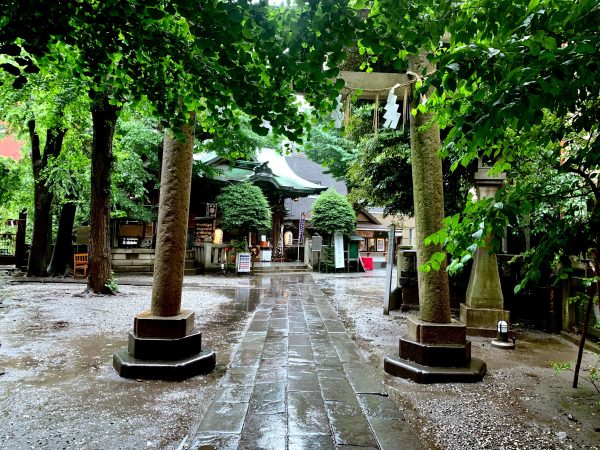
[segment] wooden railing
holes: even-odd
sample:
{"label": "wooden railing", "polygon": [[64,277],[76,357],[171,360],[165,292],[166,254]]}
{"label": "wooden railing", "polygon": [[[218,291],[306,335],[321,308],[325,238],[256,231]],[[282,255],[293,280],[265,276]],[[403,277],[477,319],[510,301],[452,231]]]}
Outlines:
{"label": "wooden railing", "polygon": [[229,246],[226,244],[222,244],[204,243],[199,245],[194,245],[196,254],[195,258],[202,270],[207,271],[220,270],[221,264],[225,264],[225,249]]}

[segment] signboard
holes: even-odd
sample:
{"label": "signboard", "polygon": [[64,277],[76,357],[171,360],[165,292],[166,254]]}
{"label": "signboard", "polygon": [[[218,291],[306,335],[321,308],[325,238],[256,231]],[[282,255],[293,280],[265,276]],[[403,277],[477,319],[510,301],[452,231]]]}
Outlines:
{"label": "signboard", "polygon": [[206,208],[206,216],[209,217],[216,217],[217,209],[217,204],[215,203],[207,203]]}
{"label": "signboard", "polygon": [[238,253],[237,256],[237,272],[240,273],[249,273],[251,270],[251,253]]}
{"label": "signboard", "polygon": [[313,236],[312,239],[312,251],[318,252],[322,251],[322,240],[323,240],[322,236]]}
{"label": "signboard", "polygon": [[344,250],[343,235],[340,233],[334,233],[334,251],[335,267],[336,269],[345,267],[344,260]]}
{"label": "signboard", "polygon": [[195,230],[195,244],[198,245],[202,244],[205,242],[212,242],[213,238],[214,226],[214,220],[208,221],[196,221]]}
{"label": "signboard", "polygon": [[76,237],[76,244],[79,245],[87,245],[89,242],[89,237],[90,233],[89,230],[89,226],[80,226],[77,228]]}
{"label": "signboard", "polygon": [[302,212],[299,224],[299,235],[298,240],[299,244],[302,243],[303,243],[303,240],[304,236],[303,235],[305,223],[305,214],[306,213]]}

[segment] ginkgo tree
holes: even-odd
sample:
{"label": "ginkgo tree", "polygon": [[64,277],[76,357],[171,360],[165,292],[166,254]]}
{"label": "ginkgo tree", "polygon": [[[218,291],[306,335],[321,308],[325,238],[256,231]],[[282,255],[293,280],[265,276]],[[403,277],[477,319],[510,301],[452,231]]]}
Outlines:
{"label": "ginkgo tree", "polygon": [[[297,1],[295,7],[270,7],[267,2],[225,1],[188,2],[183,0],[161,1],[68,1],[48,6],[26,1],[4,5],[5,20],[0,24],[0,51],[14,59],[3,69],[14,74],[16,87],[26,84],[28,72],[41,65],[51,65],[85,82],[90,99],[93,128],[91,184],[90,257],[90,289],[102,293],[111,275],[108,235],[110,176],[114,130],[119,111],[124,103],[145,98],[153,105],[153,114],[176,131],[189,121],[190,113],[194,113],[200,129],[207,134],[226,136],[230,129],[237,127],[235,110],[242,110],[249,113],[254,131],[267,134],[261,126],[267,118],[273,129],[293,139],[299,139],[307,122],[293,103],[295,90],[303,91],[306,99],[318,109],[329,109],[334,95],[343,83],[336,81],[337,65],[343,57],[343,48],[353,38],[355,13],[344,0],[330,0],[319,2]],[[323,70],[325,61],[330,68]]]}

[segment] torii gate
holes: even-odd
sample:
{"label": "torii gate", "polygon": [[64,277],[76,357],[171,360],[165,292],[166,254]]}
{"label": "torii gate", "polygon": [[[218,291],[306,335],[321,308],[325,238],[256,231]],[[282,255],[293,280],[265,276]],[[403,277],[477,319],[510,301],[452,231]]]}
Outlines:
{"label": "torii gate", "polygon": [[[419,73],[431,73],[434,68],[423,53],[409,62],[408,74],[343,72],[338,76],[345,81],[346,86],[338,99],[338,110],[331,115],[338,127],[343,121],[348,122],[352,93],[360,90],[358,98],[379,100],[381,94],[388,93],[384,127],[396,128],[401,114],[404,123],[409,116],[411,137],[411,155],[414,205],[417,236],[417,262],[419,266],[427,261],[435,251],[441,251],[441,246],[425,246],[424,239],[440,229],[444,217],[443,204],[443,185],[441,160],[437,153],[441,146],[439,128],[433,120],[432,114],[419,111],[414,115],[410,114],[411,109],[426,101],[428,96],[422,95],[416,100],[413,95],[413,85],[419,78]],[[418,272],[420,318],[409,318],[406,335],[400,338],[399,352],[385,357],[384,370],[388,373],[423,383],[440,382],[471,382],[481,380],[486,372],[486,363],[471,356],[471,344],[466,338],[466,325],[451,319],[448,279],[444,263],[439,271]],[[398,112],[396,102],[399,97],[403,99],[402,113]],[[380,128],[376,109],[374,116],[374,129]],[[342,98],[344,99],[346,114],[341,113]]]}
{"label": "torii gate", "polygon": [[[376,134],[379,127],[378,105],[381,98],[387,98],[389,106],[392,99],[394,105],[396,99],[402,99],[401,118],[402,116],[403,125],[410,111],[409,104],[412,89],[411,86],[414,82],[417,79],[407,74],[395,73],[341,71],[338,77],[344,80],[345,86],[340,92],[340,106],[343,102],[343,114],[339,117],[339,110],[333,113],[338,113],[337,117],[332,116],[339,123],[343,121],[344,125],[347,125],[351,114],[351,102],[353,97],[364,100],[373,100],[376,105],[373,123]],[[390,98],[390,95],[395,95],[396,98]]]}

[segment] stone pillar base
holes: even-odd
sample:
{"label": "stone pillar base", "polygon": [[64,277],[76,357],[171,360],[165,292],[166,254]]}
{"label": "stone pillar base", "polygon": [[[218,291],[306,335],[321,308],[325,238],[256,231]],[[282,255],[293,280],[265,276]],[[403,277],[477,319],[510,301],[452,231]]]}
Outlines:
{"label": "stone pillar base", "polygon": [[402,301],[402,289],[398,287],[396,287],[390,292],[389,301],[389,309],[390,311],[399,309],[401,307]]}
{"label": "stone pillar base", "polygon": [[396,355],[389,355],[384,360],[384,371],[392,375],[413,380],[418,383],[424,383],[467,382],[477,382],[482,380],[487,370],[485,362],[476,358],[472,358],[466,367],[435,367],[422,365],[402,358]]}
{"label": "stone pillar base", "polygon": [[446,324],[439,324],[427,322],[416,319],[409,319],[407,325],[407,335],[401,338],[399,344],[399,355],[388,355],[384,361],[384,370],[393,375],[411,379],[419,383],[448,382],[471,382],[480,381],[486,373],[486,364],[482,361],[471,357],[471,342],[466,340],[466,326],[456,321]]}
{"label": "stone pillar base", "polygon": [[137,315],[134,320],[134,332],[129,334],[128,348],[116,352],[113,356],[113,364],[119,375],[125,378],[150,379],[183,379],[212,371],[216,363],[215,352],[201,350],[201,332],[194,327],[194,313],[190,311],[182,311],[177,316],[169,317],[154,316],[147,311]]}
{"label": "stone pillar base", "polygon": [[460,306],[460,321],[466,325],[468,335],[488,337],[495,337],[497,334],[497,325],[498,321],[503,320],[510,324],[510,313],[508,310],[487,308],[477,308],[468,306],[463,303]]}
{"label": "stone pillar base", "polygon": [[401,310],[405,311],[408,310],[419,310],[418,288],[415,286],[402,286],[402,297]]}

